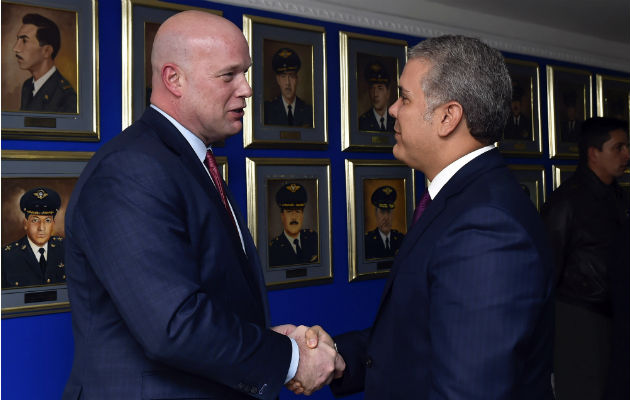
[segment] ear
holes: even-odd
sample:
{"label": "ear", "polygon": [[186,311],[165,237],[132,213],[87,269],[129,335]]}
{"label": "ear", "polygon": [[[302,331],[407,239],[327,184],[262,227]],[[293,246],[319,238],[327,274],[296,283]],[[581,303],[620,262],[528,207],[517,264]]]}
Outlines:
{"label": "ear", "polygon": [[598,162],[599,156],[600,151],[597,148],[593,146],[589,146],[587,150],[587,161],[589,165],[594,165]]}
{"label": "ear", "polygon": [[168,63],[163,66],[161,72],[161,78],[162,82],[168,91],[178,98],[183,95],[183,88],[184,80],[183,71],[177,65]]}
{"label": "ear", "polygon": [[42,51],[45,58],[49,58],[52,59],[53,48],[52,46],[47,44],[47,45],[42,46]]}
{"label": "ear", "polygon": [[438,135],[442,137],[446,137],[456,130],[463,118],[463,108],[457,101],[450,101],[438,107],[435,112],[439,119]]}
{"label": "ear", "polygon": [[28,220],[26,217],[23,221],[23,227],[26,232],[28,229],[28,225],[27,227],[28,221]]}

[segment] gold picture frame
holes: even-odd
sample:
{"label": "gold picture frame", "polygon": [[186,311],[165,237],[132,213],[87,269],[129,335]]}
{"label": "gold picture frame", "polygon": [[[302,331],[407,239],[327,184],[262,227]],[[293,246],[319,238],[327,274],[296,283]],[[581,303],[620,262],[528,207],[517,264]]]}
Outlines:
{"label": "gold picture frame", "polygon": [[[249,44],[253,64],[256,68],[247,70],[247,79],[253,90],[253,96],[247,99],[243,124],[244,147],[283,148],[327,148],[328,142],[326,64],[325,29],[321,26],[286,21],[256,16],[243,15],[243,32]],[[287,92],[294,100],[291,122],[289,122],[288,109],[282,98]],[[290,84],[280,81],[291,76]],[[276,63],[275,59],[282,59],[286,62]],[[274,64],[284,72],[274,69]],[[286,85],[286,92],[279,88]]]}
{"label": "gold picture frame", "polygon": [[[366,279],[381,278],[388,274],[393,264],[393,260],[404,236],[410,228],[415,206],[415,172],[402,162],[395,160],[345,160],[346,176],[346,188],[349,282]],[[379,232],[381,225],[385,225],[384,242]]]}
{"label": "gold picture frame", "polygon": [[[342,31],[339,34],[340,55],[341,115],[342,150],[371,151],[390,151],[395,143],[394,128],[395,119],[389,115],[388,110],[398,97],[398,80],[407,58],[407,41]],[[381,102],[380,96],[387,98],[386,105]],[[380,114],[382,119],[382,126],[375,116]]]}
{"label": "gold picture frame", "polygon": [[[4,252],[12,251],[13,246],[24,233],[20,223],[23,218],[19,209],[19,201],[21,194],[35,186],[45,186],[57,191],[62,199],[62,205],[56,216],[55,236],[63,236],[63,219],[72,189],[81,172],[94,153],[88,152],[22,151],[13,150],[2,150],[2,242],[3,260],[5,256]],[[41,285],[8,287],[2,289],[2,318],[8,318],[70,311],[66,284],[53,283]],[[3,263],[3,270],[12,267]]]}
{"label": "gold picture frame", "polygon": [[[73,0],[60,3],[53,0],[21,1],[2,1],[2,140],[48,140],[96,142],[100,140],[99,115],[98,47],[97,0]],[[52,62],[56,69],[45,81],[40,88],[29,86],[33,77],[26,61],[23,70],[19,40],[15,40],[21,27],[34,24],[52,25],[59,34],[59,46],[44,44],[53,50]],[[40,20],[25,23],[23,19],[33,15]]]}
{"label": "gold picture frame", "polygon": [[[330,282],[333,276],[332,257],[330,159],[246,158],[247,192],[248,226],[259,252],[263,274],[268,288],[280,288],[302,286]],[[288,242],[290,237],[299,239],[299,244]],[[299,216],[295,217],[291,212],[300,208]],[[292,196],[299,196],[298,203]]]}
{"label": "gold picture frame", "polygon": [[503,154],[515,156],[532,156],[537,157],[542,155],[542,149],[540,101],[540,87],[539,82],[540,68],[538,63],[508,58],[506,64],[512,80],[513,94],[511,105],[511,113],[503,132],[503,138],[498,147]]}
{"label": "gold picture frame", "polygon": [[550,158],[578,158],[578,138],[580,134],[581,124],[587,119],[593,116],[592,73],[586,70],[553,66],[547,66],[548,120],[549,144]]}

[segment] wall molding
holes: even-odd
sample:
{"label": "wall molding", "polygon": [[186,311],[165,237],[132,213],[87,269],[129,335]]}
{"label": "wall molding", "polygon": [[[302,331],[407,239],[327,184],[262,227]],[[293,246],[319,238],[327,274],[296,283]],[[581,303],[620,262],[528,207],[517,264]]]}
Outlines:
{"label": "wall molding", "polygon": [[[488,44],[502,51],[538,57],[630,73],[630,44],[626,44],[603,40],[588,36],[508,19],[475,13],[467,13],[466,26],[462,26],[462,21],[453,20],[452,24],[441,24],[343,7],[318,1],[292,0],[219,0],[220,3],[274,12],[306,18],[402,34],[417,37],[432,37],[444,34],[463,34],[482,38]],[[499,31],[504,26],[514,27],[510,37]],[[488,23],[488,18],[498,20],[496,27]]]}

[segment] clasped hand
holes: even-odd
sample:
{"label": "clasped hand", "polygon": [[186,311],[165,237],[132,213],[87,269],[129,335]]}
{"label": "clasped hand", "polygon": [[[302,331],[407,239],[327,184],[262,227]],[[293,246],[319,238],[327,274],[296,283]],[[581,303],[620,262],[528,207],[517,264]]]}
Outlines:
{"label": "clasped hand", "polygon": [[328,384],[334,379],[342,377],[345,366],[345,362],[341,356],[336,350],[332,338],[318,325],[309,328],[305,326],[283,325],[271,328],[277,332],[289,336],[295,340],[299,349],[299,362],[296,374],[293,379],[286,384],[287,388],[297,394],[302,394],[309,395]]}

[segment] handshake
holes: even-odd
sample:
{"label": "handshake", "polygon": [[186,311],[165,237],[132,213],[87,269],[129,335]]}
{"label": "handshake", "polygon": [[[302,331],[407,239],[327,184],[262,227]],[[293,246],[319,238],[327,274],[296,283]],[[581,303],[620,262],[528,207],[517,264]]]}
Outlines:
{"label": "handshake", "polygon": [[346,366],[342,356],[337,352],[336,347],[331,337],[318,325],[309,328],[305,326],[298,326],[287,324],[271,328],[276,332],[293,338],[297,343],[299,350],[299,362],[295,377],[285,384],[287,388],[297,394],[309,395],[327,385],[334,379],[341,377]]}

